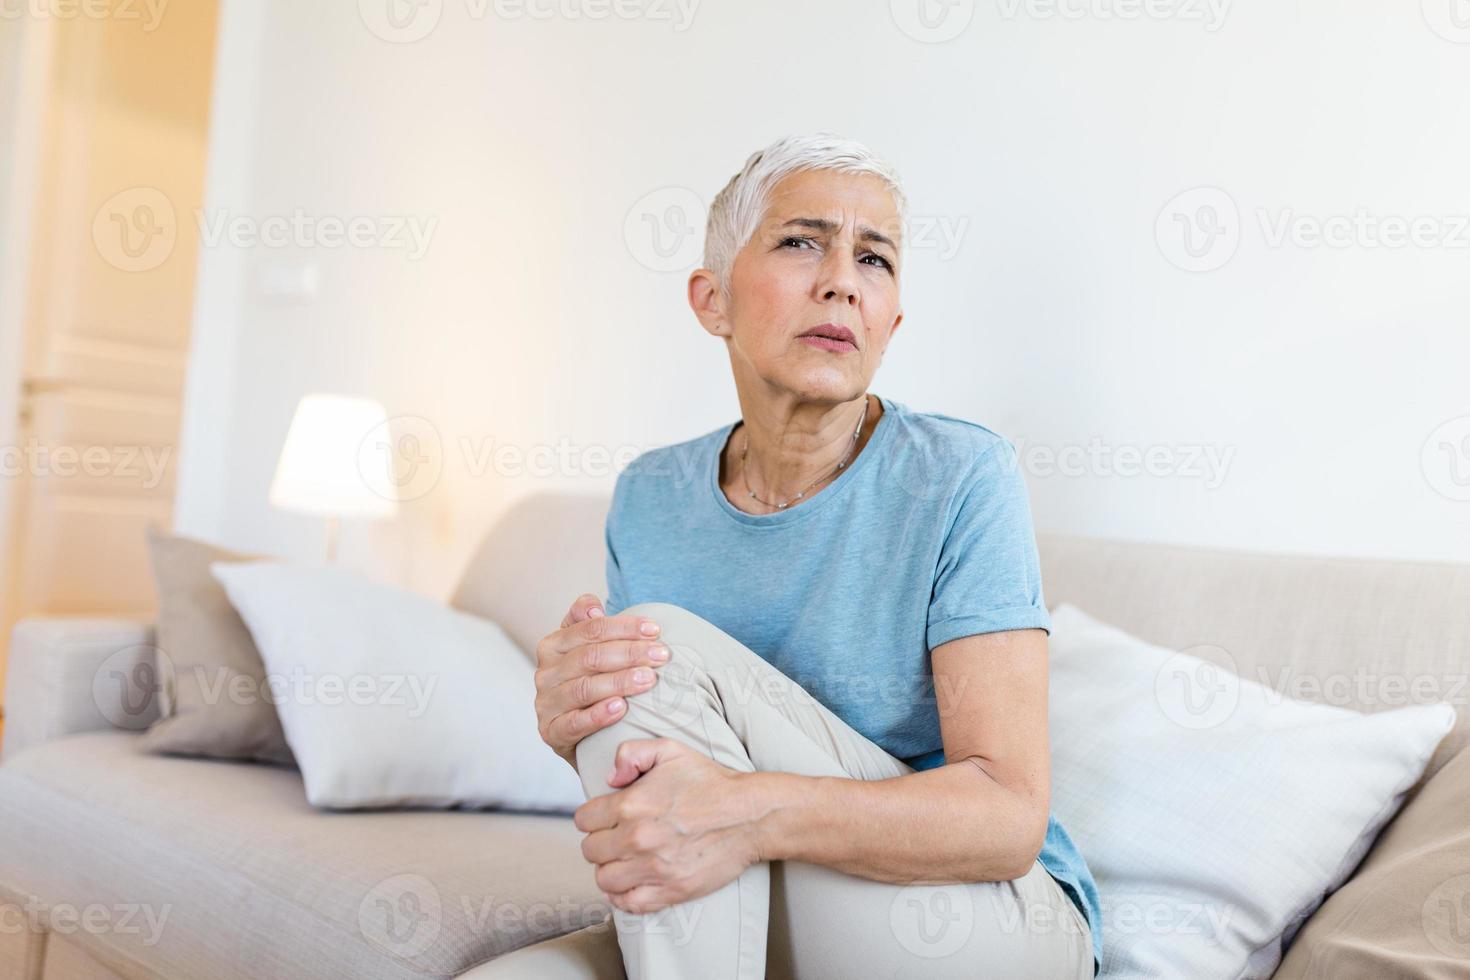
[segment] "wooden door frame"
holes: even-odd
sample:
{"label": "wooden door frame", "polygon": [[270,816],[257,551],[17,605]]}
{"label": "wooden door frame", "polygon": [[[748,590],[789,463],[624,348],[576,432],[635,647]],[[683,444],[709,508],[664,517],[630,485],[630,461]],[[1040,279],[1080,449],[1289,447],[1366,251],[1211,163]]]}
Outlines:
{"label": "wooden door frame", "polygon": [[[8,21],[1,49],[9,56],[11,83],[3,88],[7,96],[0,104],[0,144],[12,148],[0,173],[0,447],[17,447],[23,433],[21,379],[25,362],[32,249],[34,238],[34,204],[40,184],[39,166],[46,123],[55,38],[54,21],[48,17],[24,17]],[[0,661],[6,655],[14,612],[10,606],[18,573],[18,551],[11,535],[17,531],[16,513],[18,492],[26,481],[0,475]]]}

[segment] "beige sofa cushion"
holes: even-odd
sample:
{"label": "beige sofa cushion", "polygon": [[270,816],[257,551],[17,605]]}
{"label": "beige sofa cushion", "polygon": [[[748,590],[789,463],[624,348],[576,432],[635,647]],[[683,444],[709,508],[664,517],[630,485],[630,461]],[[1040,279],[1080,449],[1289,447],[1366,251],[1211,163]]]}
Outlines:
{"label": "beige sofa cushion", "polygon": [[581,836],[569,818],[488,812],[404,810],[330,814],[308,806],[299,773],[289,768],[146,754],[136,733],[113,731],[72,735],[18,752],[0,767],[0,824],[5,840],[0,892],[106,909],[120,925],[123,907],[135,910],[128,924],[138,929],[77,930],[66,937],[126,976],[404,979],[454,976],[504,952],[598,922],[608,912],[580,850]]}
{"label": "beige sofa cushion", "polygon": [[294,759],[265,686],[265,669],[250,633],[208,568],[210,561],[247,561],[255,556],[237,554],[196,540],[164,534],[150,526],[146,535],[159,598],[154,637],[165,688],[165,715],[146,731],[142,744],[146,751],[292,764]]}
{"label": "beige sofa cushion", "polygon": [[1470,954],[1470,838],[1470,751],[1462,751],[1423,787],[1416,798],[1381,835],[1375,847],[1353,877],[1327,901],[1300,931],[1274,980],[1381,980],[1388,977],[1464,977]]}

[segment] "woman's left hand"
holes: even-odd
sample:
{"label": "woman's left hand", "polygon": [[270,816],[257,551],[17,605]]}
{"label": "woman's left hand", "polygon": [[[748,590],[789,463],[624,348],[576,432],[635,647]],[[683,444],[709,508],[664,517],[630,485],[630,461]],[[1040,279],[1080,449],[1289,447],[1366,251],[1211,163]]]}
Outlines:
{"label": "woman's left hand", "polygon": [[596,866],[595,879],[615,908],[634,914],[648,913],[713,893],[760,860],[756,838],[753,808],[746,806],[750,796],[740,788],[745,776],[670,738],[630,740],[619,745],[608,784],[619,790],[587,801],[574,814],[574,824],[587,834],[582,843],[582,855]]}

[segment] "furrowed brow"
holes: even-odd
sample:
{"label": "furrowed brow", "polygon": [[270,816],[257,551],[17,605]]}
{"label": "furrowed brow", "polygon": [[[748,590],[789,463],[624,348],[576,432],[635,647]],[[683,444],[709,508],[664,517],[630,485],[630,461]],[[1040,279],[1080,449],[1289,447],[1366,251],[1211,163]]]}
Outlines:
{"label": "furrowed brow", "polygon": [[[838,223],[829,219],[797,217],[787,221],[780,227],[785,228],[795,226],[830,234],[838,230]],[[867,226],[859,226],[859,240],[883,244],[897,252],[897,246],[890,238]]]}

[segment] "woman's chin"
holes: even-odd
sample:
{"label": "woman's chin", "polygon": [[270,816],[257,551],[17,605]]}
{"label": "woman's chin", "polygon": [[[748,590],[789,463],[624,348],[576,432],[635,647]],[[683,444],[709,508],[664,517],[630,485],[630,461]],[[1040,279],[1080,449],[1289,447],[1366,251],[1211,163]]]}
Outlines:
{"label": "woman's chin", "polygon": [[866,390],[866,385],[862,378],[845,375],[834,376],[828,373],[824,373],[819,376],[806,376],[794,384],[784,386],[806,401],[835,404],[852,401],[860,397]]}

